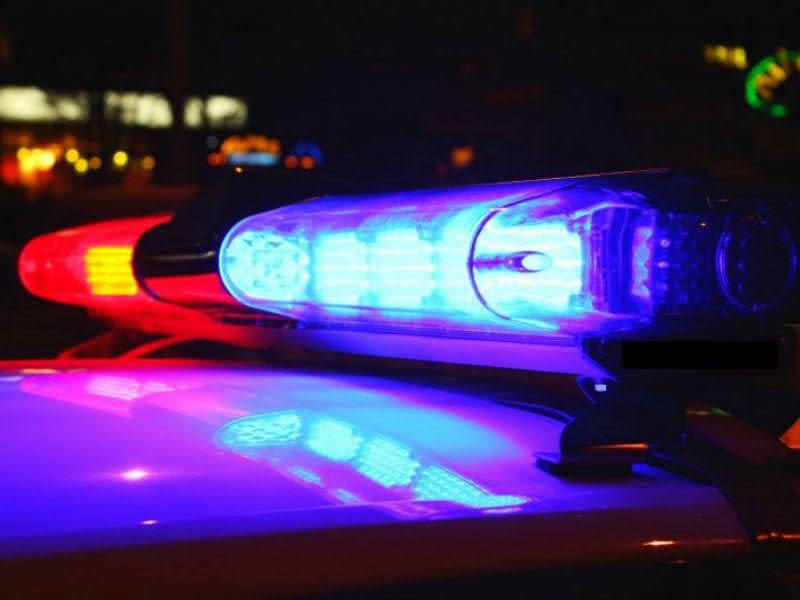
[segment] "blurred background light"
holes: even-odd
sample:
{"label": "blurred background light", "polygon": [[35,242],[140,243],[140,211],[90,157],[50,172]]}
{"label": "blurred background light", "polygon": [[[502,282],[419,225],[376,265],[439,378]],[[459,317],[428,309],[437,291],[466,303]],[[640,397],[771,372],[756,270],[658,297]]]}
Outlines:
{"label": "blurred background light", "polygon": [[450,161],[454,169],[463,169],[469,167],[475,161],[475,151],[473,146],[461,146],[453,149],[450,154]]}
{"label": "blurred background light", "polygon": [[169,128],[172,124],[172,115],[169,103],[163,95],[153,93],[108,91],[103,94],[104,113],[108,119],[130,126],[139,126],[153,128]]}
{"label": "blurred background light", "polygon": [[742,46],[730,46],[707,44],[703,46],[703,54],[708,65],[715,65],[740,70],[745,70],[748,66],[748,62],[747,51]]}
{"label": "blurred background light", "polygon": [[126,167],[129,161],[129,156],[125,151],[119,150],[113,154],[112,159],[114,166],[118,168],[122,168]]}
{"label": "blurred background light", "polygon": [[89,169],[89,162],[84,158],[79,158],[74,164],[74,168],[77,174],[85,174]]}
{"label": "blurred background light", "polygon": [[89,120],[90,108],[90,95],[86,92],[57,93],[36,87],[4,86],[0,88],[0,120],[9,121],[38,122],[83,122]]}

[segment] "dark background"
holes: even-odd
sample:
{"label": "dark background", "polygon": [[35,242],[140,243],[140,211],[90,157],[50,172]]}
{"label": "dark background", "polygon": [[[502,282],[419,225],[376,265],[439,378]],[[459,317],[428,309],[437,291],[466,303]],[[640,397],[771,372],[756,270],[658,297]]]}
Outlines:
{"label": "dark background", "polygon": [[[370,189],[450,185],[659,166],[681,166],[706,170],[714,175],[780,186],[800,184],[800,76],[792,72],[780,92],[782,100],[798,109],[786,119],[774,119],[749,107],[744,100],[745,71],[707,63],[702,50],[707,43],[744,47],[751,65],[780,48],[800,49],[798,2],[538,2],[534,1],[216,2],[211,1],[31,3],[0,2],[0,85],[38,86],[55,90],[133,90],[159,92],[173,98],[188,94],[230,94],[249,102],[249,127],[237,133],[258,133],[284,140],[314,140],[325,153],[325,162],[303,176]],[[2,356],[50,355],[66,342],[85,338],[94,328],[79,312],[35,302],[16,284],[15,263],[20,246],[33,235],[83,221],[179,206],[197,186],[222,175],[222,169],[208,167],[206,139],[210,131],[126,130],[94,122],[80,126],[0,124],[5,155],[15,153],[13,140],[29,133],[36,141],[68,134],[96,145],[104,156],[121,144],[144,148],[158,160],[150,182],[137,187],[101,172],[72,183],[63,191],[0,186],[0,247],[3,259],[0,324],[8,333]],[[451,162],[452,149],[468,146],[475,155],[468,166],[459,169]],[[287,170],[278,165],[272,176],[281,178]]]}

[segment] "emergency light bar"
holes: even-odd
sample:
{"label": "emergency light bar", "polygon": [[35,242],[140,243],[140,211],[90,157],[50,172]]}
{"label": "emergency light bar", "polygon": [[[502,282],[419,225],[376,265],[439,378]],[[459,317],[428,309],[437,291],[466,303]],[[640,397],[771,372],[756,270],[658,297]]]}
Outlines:
{"label": "emergency light bar", "polygon": [[39,236],[25,246],[19,258],[19,272],[22,283],[33,294],[53,301],[98,309],[108,308],[117,309],[122,306],[153,301],[138,285],[132,267],[132,257],[135,245],[143,233],[155,226],[169,220],[170,216],[149,216],[115,220],[78,227]]}
{"label": "emergency light bar", "polygon": [[148,231],[168,221],[170,214],[120,219],[90,224],[39,236],[27,243],[20,254],[18,265],[20,280],[31,294],[56,302],[80,306],[122,328],[147,333],[165,335],[185,335],[189,329],[196,335],[230,341],[230,335],[224,337],[215,321],[203,313],[160,302],[139,284],[133,264],[133,257],[138,240]]}
{"label": "emergency light bar", "polygon": [[680,198],[649,191],[636,177],[623,175],[488,185],[458,189],[320,198],[245,218],[232,228],[222,243],[219,255],[220,274],[229,292],[246,305],[320,327],[488,337],[591,337],[713,321],[767,320],[796,302],[797,252],[794,216],[763,205],[710,204],[705,197]]}
{"label": "emergency light bar", "polygon": [[[231,226],[235,215],[252,214],[254,205],[233,198],[200,196],[182,220],[157,217],[102,223],[37,237],[24,248],[19,263],[21,280],[32,293],[56,301],[81,305],[111,318],[115,325],[166,335],[216,340],[240,346],[293,348],[575,375],[590,403],[572,416],[560,435],[559,453],[538,458],[548,469],[592,465],[628,466],[650,451],[650,443],[675,443],[684,433],[688,398],[720,408],[766,432],[794,440],[798,410],[794,394],[796,333],[787,324],[799,322],[798,249],[800,210],[795,202],[771,202],[716,194],[704,182],[665,170],[432,190],[317,198],[244,218]],[[256,210],[275,205],[275,197],[266,197]]]}
{"label": "emergency light bar", "polygon": [[[715,195],[704,182],[668,171],[649,171],[384,194],[321,197],[247,217],[231,225],[232,214],[252,214],[252,206],[275,206],[277,199],[269,197],[260,204],[233,196],[216,198],[201,195],[182,218],[148,217],[93,224],[35,238],[24,248],[19,261],[20,276],[27,289],[42,298],[83,306],[129,329],[221,340],[241,346],[282,346],[419,360],[579,374],[602,379],[627,371],[774,370],[784,367],[791,352],[780,326],[798,320],[797,205]],[[715,349],[743,349],[736,361]]]}

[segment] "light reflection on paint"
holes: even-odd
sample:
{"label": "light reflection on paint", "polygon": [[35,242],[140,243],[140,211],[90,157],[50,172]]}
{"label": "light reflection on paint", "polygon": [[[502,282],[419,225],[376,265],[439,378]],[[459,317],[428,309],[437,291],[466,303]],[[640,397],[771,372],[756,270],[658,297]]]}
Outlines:
{"label": "light reflection on paint", "polygon": [[331,496],[338,500],[342,503],[351,505],[356,504],[363,504],[366,502],[360,497],[354,493],[349,490],[341,488],[338,488],[331,491]]}
{"label": "light reflection on paint", "polygon": [[118,373],[108,371],[103,374],[93,374],[89,372],[75,372],[57,377],[35,375],[26,377],[21,383],[21,388],[30,393],[56,399],[71,404],[128,419],[132,418],[132,412],[138,404],[146,403],[174,413],[187,415],[197,420],[218,423],[225,420],[246,415],[248,411],[229,406],[219,400],[212,391],[206,392],[200,390],[201,384],[195,377],[181,377],[156,371],[146,370],[141,373],[134,373],[129,370],[122,370]]}
{"label": "light reflection on paint", "polygon": [[138,482],[148,477],[152,474],[145,469],[141,468],[133,468],[128,470],[121,473],[120,476],[124,480],[132,482]]}
{"label": "light reflection on paint", "polygon": [[129,377],[125,377],[105,375],[90,376],[86,386],[86,391],[92,395],[128,401],[139,399],[154,393],[174,391],[173,387],[157,381],[142,381]]}
{"label": "light reflection on paint", "polygon": [[[681,547],[702,548],[703,539],[725,539],[725,547],[739,550],[747,544],[735,519],[727,516],[724,499],[711,487],[668,476],[648,466],[636,467],[636,476],[625,480],[566,481],[547,475],[531,466],[531,453],[556,450],[561,423],[529,412],[517,411],[490,402],[491,394],[471,395],[385,377],[322,373],[317,370],[229,367],[209,364],[157,366],[163,363],[148,360],[144,367],[136,363],[87,364],[83,372],[63,362],[57,375],[28,375],[18,384],[4,384],[3,452],[15,460],[7,461],[1,479],[4,505],[0,548],[10,554],[33,548],[38,553],[68,552],[243,535],[279,538],[291,533],[354,527],[354,531],[404,520],[493,518],[513,511],[530,523],[557,521],[561,515],[584,515],[605,524],[604,512],[647,514],[660,531],[639,530],[629,526],[622,534],[644,552],[643,541],[677,539],[675,547],[648,550],[657,553]],[[421,502],[414,494],[414,484],[426,469],[437,466],[483,490],[489,498],[513,494],[516,506],[476,508],[447,499]],[[337,463],[308,450],[301,442],[310,424],[322,415],[347,424],[365,439],[355,459]],[[92,375],[127,377],[145,382],[161,382],[175,389],[132,401],[90,395],[84,389]],[[215,433],[232,432],[232,425],[285,420],[293,427],[271,427],[287,436],[266,436],[276,446],[238,449],[212,440]],[[380,459],[360,460],[374,439],[388,441],[392,460],[381,463]],[[712,518],[704,519],[702,531],[686,531],[685,518],[695,518],[691,506],[702,506]],[[410,484],[389,485],[404,480],[400,447],[409,452],[408,460],[419,464]],[[375,481],[372,460],[391,474],[381,485]],[[151,475],[131,482],[120,474],[138,468]],[[484,494],[467,485],[467,503],[475,505]],[[132,421],[107,413],[106,406],[124,407]],[[584,531],[587,544],[603,537],[595,531]],[[518,535],[510,543],[525,543]]]}
{"label": "light reflection on paint", "polygon": [[410,450],[385,438],[373,438],[365,446],[363,451],[359,457],[357,470],[366,477],[387,488],[406,485],[410,484],[420,465],[417,461],[412,458]]}
{"label": "light reflection on paint", "polygon": [[319,484],[322,482],[322,478],[316,473],[312,470],[297,466],[286,469],[287,471],[296,477],[300,479],[309,483],[315,484]]}
{"label": "light reflection on paint", "polygon": [[513,506],[522,504],[528,500],[520,496],[491,494],[475,483],[449,470],[439,466],[433,465],[423,470],[414,485],[413,490],[416,500],[449,501],[473,508],[489,508]]}
{"label": "light reflection on paint", "polygon": [[312,451],[330,460],[339,462],[351,460],[356,455],[363,440],[353,428],[346,424],[329,418],[321,418],[311,425],[303,443]]}
{"label": "light reflection on paint", "polygon": [[647,541],[642,544],[645,546],[652,547],[656,547],[671,546],[677,543],[673,540],[662,540],[657,539],[653,540]]}
{"label": "light reflection on paint", "polygon": [[[346,504],[361,504],[376,486],[393,494],[388,498],[421,502],[446,502],[472,509],[509,509],[529,502],[525,496],[497,494],[416,450],[410,445],[344,421],[320,415],[312,411],[290,410],[251,416],[230,422],[219,429],[215,437],[218,444],[245,456],[268,463],[272,467],[305,484],[318,488],[328,497]],[[336,469],[335,465],[345,466],[347,470]]]}
{"label": "light reflection on paint", "polygon": [[239,448],[255,448],[265,446],[290,444],[299,438],[301,427],[301,421],[298,415],[293,411],[287,411],[268,415],[261,419],[242,419],[232,422],[218,434],[218,440],[224,445],[234,445]]}
{"label": "light reflection on paint", "polygon": [[[528,497],[506,495],[473,479],[476,471],[461,472],[475,457],[517,451],[501,435],[457,410],[424,408],[425,395],[417,388],[381,380],[380,391],[366,384],[334,378],[286,373],[269,375],[248,373],[227,377],[224,385],[214,377],[190,375],[195,372],[123,369],[107,371],[79,370],[57,375],[30,375],[19,384],[25,391],[125,419],[152,414],[168,419],[169,414],[180,416],[214,434],[217,445],[267,464],[272,470],[336,503],[373,504],[396,518],[422,518],[455,510],[518,510]],[[156,477],[156,467],[135,463],[103,471],[108,479],[140,485]],[[439,449],[457,463],[443,464],[432,449]],[[365,426],[376,417],[390,428]],[[344,412],[329,409],[345,402]],[[134,450],[134,462],[146,458]],[[479,449],[472,440],[482,439]]]}

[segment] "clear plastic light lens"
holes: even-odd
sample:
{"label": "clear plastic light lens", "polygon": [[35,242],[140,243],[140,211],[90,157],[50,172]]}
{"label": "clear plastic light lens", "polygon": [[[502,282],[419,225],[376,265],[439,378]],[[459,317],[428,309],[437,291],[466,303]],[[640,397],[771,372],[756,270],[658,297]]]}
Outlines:
{"label": "clear plastic light lens", "polygon": [[649,320],[651,309],[648,295],[650,238],[642,233],[652,228],[653,213],[635,200],[604,188],[574,184],[540,194],[541,184],[508,184],[445,192],[419,192],[368,197],[349,197],[310,201],[245,219],[233,228],[221,246],[220,269],[229,292],[248,305],[320,325],[368,326],[438,331],[531,332],[551,330],[575,333],[622,328]]}
{"label": "clear plastic light lens", "polygon": [[797,279],[796,214],[753,203],[710,210],[706,202],[688,198],[649,197],[624,186],[625,176],[488,185],[470,188],[317,199],[246,218],[233,227],[220,248],[220,272],[229,292],[244,304],[318,326],[477,336],[599,335],[645,327],[654,322],[687,318],[731,319],[790,308]]}

